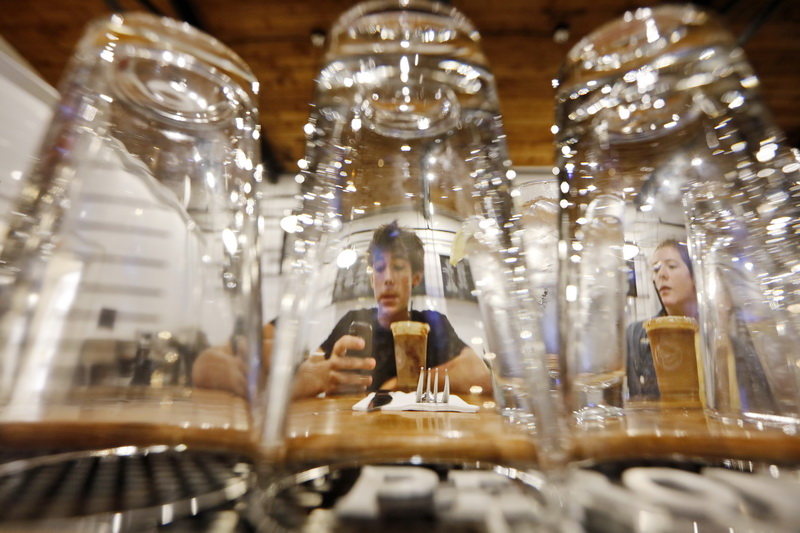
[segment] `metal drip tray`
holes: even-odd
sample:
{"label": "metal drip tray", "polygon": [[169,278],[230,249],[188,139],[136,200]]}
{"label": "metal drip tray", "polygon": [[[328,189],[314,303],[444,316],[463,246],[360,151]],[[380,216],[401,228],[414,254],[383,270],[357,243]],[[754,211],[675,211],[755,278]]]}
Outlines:
{"label": "metal drip tray", "polygon": [[248,459],[236,454],[188,449],[184,446],[155,446],[145,448],[125,447],[89,452],[73,452],[16,461],[0,465],[0,529],[12,524],[17,526],[55,524],[62,528],[79,522],[86,526],[113,525],[115,530],[168,524],[181,518],[192,516],[241,497],[248,489],[252,468]]}

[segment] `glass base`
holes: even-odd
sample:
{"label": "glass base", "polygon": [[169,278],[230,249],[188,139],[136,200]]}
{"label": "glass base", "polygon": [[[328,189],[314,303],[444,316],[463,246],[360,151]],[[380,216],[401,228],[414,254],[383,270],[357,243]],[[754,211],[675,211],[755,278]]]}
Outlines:
{"label": "glass base", "polygon": [[583,408],[576,412],[575,413],[576,420],[580,424],[598,423],[612,419],[617,419],[624,416],[624,411],[622,408],[608,405],[596,405]]}
{"label": "glass base", "polygon": [[782,429],[787,435],[796,435],[800,434],[800,416],[782,415],[771,413],[742,412],[736,413],[723,412],[709,408],[705,411],[709,416],[716,419],[725,424],[740,426],[750,426],[759,429],[766,427]]}
{"label": "glass base", "polygon": [[184,446],[154,446],[141,448],[130,446],[103,450],[72,452],[17,460],[0,465],[0,530],[39,531],[135,531],[164,525],[230,504],[244,495],[251,483],[252,463],[244,457],[223,451],[209,451],[189,449]]}

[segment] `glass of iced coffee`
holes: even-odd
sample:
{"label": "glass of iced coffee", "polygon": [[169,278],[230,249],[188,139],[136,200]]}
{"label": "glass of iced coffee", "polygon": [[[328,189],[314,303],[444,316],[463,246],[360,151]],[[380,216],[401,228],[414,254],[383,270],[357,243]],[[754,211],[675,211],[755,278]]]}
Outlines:
{"label": "glass of iced coffee", "polygon": [[397,370],[397,389],[401,391],[411,391],[416,390],[420,373],[420,369],[426,367],[427,339],[430,327],[427,323],[412,321],[399,321],[391,324],[391,329],[394,341],[396,366]]}
{"label": "glass of iced coffee", "polygon": [[676,316],[663,316],[647,320],[644,324],[651,347],[662,404],[668,406],[701,407],[701,382],[698,362],[695,349],[696,335],[698,328],[697,322],[690,317]]}

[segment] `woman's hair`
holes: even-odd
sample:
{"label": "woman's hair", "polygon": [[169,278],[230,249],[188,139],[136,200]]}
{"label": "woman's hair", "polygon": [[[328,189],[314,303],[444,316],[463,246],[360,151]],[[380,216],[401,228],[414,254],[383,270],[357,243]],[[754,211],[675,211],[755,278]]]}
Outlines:
{"label": "woman's hair", "polygon": [[692,278],[694,280],[693,266],[688,251],[687,245],[675,239],[666,239],[657,246],[655,252],[666,247],[671,247],[678,252],[682,260],[687,267]]}
{"label": "woman's hair", "polygon": [[413,273],[424,272],[424,255],[423,244],[421,240],[415,233],[401,228],[396,221],[381,226],[374,232],[373,237],[368,248],[368,265],[373,266],[374,255],[376,251],[390,252],[409,261]]}

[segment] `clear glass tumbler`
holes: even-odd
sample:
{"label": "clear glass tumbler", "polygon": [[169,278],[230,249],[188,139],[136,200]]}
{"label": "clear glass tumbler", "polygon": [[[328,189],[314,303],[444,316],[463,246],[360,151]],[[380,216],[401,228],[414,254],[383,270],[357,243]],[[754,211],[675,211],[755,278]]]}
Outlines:
{"label": "clear glass tumbler", "polygon": [[542,308],[542,328],[547,354],[558,354],[558,307],[557,295],[558,273],[559,182],[555,176],[533,176],[535,177],[518,178],[514,195],[517,212],[522,216],[521,223],[523,227],[523,239],[525,247],[525,258],[536,300]]}
{"label": "clear glass tumbler", "polygon": [[[559,202],[558,181],[554,175],[539,176],[528,176],[522,175],[515,178],[514,187],[511,193],[518,222],[521,226],[522,241],[524,248],[523,255],[532,297],[538,309],[541,337],[544,343],[551,389],[559,402],[563,382],[559,360],[558,333],[558,255],[557,250],[558,240]],[[509,380],[498,372],[494,382],[495,396],[501,411],[514,421],[531,412],[517,409],[516,401],[520,380]]]}
{"label": "clear glass tumbler", "polygon": [[[712,412],[729,418],[749,417],[796,424],[800,408],[797,342],[800,334],[800,167],[758,94],[758,79],[735,40],[714,14],[688,4],[636,9],[591,33],[570,51],[557,80],[557,155],[561,188],[560,290],[562,338],[574,411],[598,418],[619,414],[625,385],[630,400],[658,400],[659,392],[649,344],[642,323],[655,315],[684,316],[699,320],[703,361],[700,370]],[[587,400],[586,392],[599,401]]]}
{"label": "clear glass tumbler", "polygon": [[6,450],[55,450],[166,443],[253,453],[261,394],[261,318],[258,233],[259,127],[256,99],[257,82],[244,62],[219,42],[184,23],[142,14],[126,14],[95,21],[86,28],[60,86],[61,99],[12,219],[0,262],[0,440]]}
{"label": "clear glass tumbler", "polygon": [[[538,459],[549,467],[561,460],[558,404],[550,395],[539,321],[540,307],[528,285],[522,246],[521,225],[513,204],[513,173],[507,151],[495,83],[472,23],[450,5],[414,0],[384,0],[359,4],[342,15],[330,30],[321,72],[317,76],[300,179],[302,196],[286,246],[285,279],[268,390],[265,451],[276,454],[276,468],[294,473],[322,465],[396,463],[491,464],[536,464],[534,441],[540,442]],[[418,382],[422,396],[398,390],[391,325],[400,321],[421,322],[429,326],[423,379]],[[515,381],[516,408],[530,424],[511,424],[499,414],[494,400],[489,360],[496,374]],[[353,328],[359,321],[371,324],[371,343]],[[371,354],[361,353],[366,343],[372,346]],[[440,401],[449,386],[449,402]]]}

